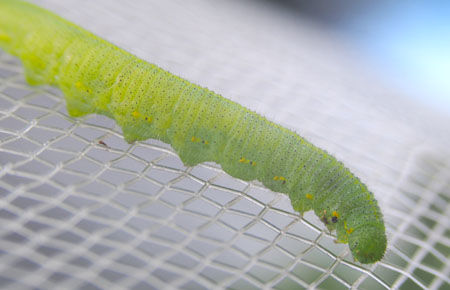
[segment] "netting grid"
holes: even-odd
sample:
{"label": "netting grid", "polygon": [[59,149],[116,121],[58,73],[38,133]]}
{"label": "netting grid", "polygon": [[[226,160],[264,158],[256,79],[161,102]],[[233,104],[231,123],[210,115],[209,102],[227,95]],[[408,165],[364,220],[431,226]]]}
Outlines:
{"label": "netting grid", "polygon": [[[168,145],[154,140],[127,144],[115,122],[105,117],[92,116],[76,119],[68,117],[60,90],[48,87],[30,87],[25,82],[20,61],[0,50],[0,287],[13,289],[50,288],[104,289],[111,288],[152,289],[180,288],[185,289],[211,289],[215,288],[248,289],[274,288],[278,289],[307,288],[343,289],[351,288],[372,289],[450,289],[450,156],[440,149],[447,143],[439,139],[423,142],[422,130],[409,127],[407,121],[399,122],[390,111],[370,111],[371,103],[352,103],[350,110],[360,119],[359,111],[372,120],[370,124],[356,124],[341,113],[340,108],[347,107],[351,99],[336,100],[333,95],[318,103],[311,97],[295,100],[292,107],[303,108],[302,115],[308,137],[336,153],[366,180],[370,176],[378,176],[369,185],[377,196],[386,221],[389,244],[385,259],[373,265],[362,265],[353,261],[347,245],[333,243],[335,237],[326,231],[317,217],[310,213],[300,217],[292,208],[287,196],[269,191],[256,182],[248,183],[229,177],[216,164],[208,163],[186,168]],[[359,134],[361,138],[351,143],[342,141]],[[266,77],[251,75],[245,82]],[[199,71],[205,70],[203,63],[198,63]]]}

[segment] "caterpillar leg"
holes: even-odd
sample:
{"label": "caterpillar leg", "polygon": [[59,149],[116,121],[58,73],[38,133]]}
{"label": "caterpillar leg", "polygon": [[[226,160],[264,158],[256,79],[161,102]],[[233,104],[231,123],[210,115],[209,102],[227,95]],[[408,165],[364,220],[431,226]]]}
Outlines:
{"label": "caterpillar leg", "polygon": [[94,113],[91,106],[75,99],[76,98],[67,98],[66,96],[66,107],[68,112],[71,117],[78,117],[86,115],[92,113]]}
{"label": "caterpillar leg", "polygon": [[123,136],[125,140],[128,144],[131,144],[135,142],[136,141],[140,140],[139,135],[135,133],[131,130],[128,130],[124,129],[123,132]]}
{"label": "caterpillar leg", "polygon": [[7,48],[7,46],[10,42],[11,38],[8,34],[0,29],[0,43],[1,47],[6,48]]}
{"label": "caterpillar leg", "polygon": [[26,66],[25,67],[24,73],[25,77],[25,81],[26,80],[28,84],[35,86],[47,84],[46,80],[43,79],[41,75],[38,74],[34,71]]}

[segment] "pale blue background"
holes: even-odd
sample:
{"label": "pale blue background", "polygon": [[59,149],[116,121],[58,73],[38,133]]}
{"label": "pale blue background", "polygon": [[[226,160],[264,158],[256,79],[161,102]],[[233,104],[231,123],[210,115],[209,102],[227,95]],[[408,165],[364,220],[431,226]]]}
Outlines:
{"label": "pale blue background", "polygon": [[329,29],[337,30],[347,37],[349,42],[358,46],[372,66],[373,71],[382,77],[390,84],[423,103],[450,115],[450,2],[440,0],[424,1],[420,0],[396,1],[382,0],[378,1],[360,0],[313,1],[295,0],[280,1],[286,5],[292,5],[303,16],[307,16],[322,23]]}

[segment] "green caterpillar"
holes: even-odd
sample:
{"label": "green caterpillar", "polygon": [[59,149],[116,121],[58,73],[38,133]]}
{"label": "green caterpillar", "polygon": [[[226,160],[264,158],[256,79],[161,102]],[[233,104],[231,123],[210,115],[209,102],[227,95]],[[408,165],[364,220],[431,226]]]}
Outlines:
{"label": "green caterpillar", "polygon": [[313,209],[329,230],[337,230],[337,242],[348,243],[354,259],[362,263],[373,263],[383,258],[387,242],[382,214],[372,193],[342,163],[293,132],[269,121],[265,118],[227,99],[142,60],[85,30],[37,6],[17,0],[0,0],[0,47],[21,59],[25,68],[26,79],[31,85],[49,84],[59,87],[66,97],[68,113],[72,116],[80,116],[93,113],[106,115],[116,120],[123,130],[124,138],[129,142],[153,138],[171,144],[186,166],[193,166],[204,161],[215,161],[230,175],[245,180],[258,180],[271,190],[288,194],[295,210],[302,213]]}

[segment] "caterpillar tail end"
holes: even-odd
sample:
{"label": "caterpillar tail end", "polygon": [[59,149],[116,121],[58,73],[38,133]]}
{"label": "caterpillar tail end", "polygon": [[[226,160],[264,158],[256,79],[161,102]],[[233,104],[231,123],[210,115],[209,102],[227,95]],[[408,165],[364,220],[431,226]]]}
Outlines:
{"label": "caterpillar tail end", "polygon": [[349,247],[354,258],[357,261],[364,264],[371,264],[376,262],[382,259],[386,250],[387,244],[387,239],[383,228],[377,227],[361,227],[349,236],[348,243],[349,241]]}

